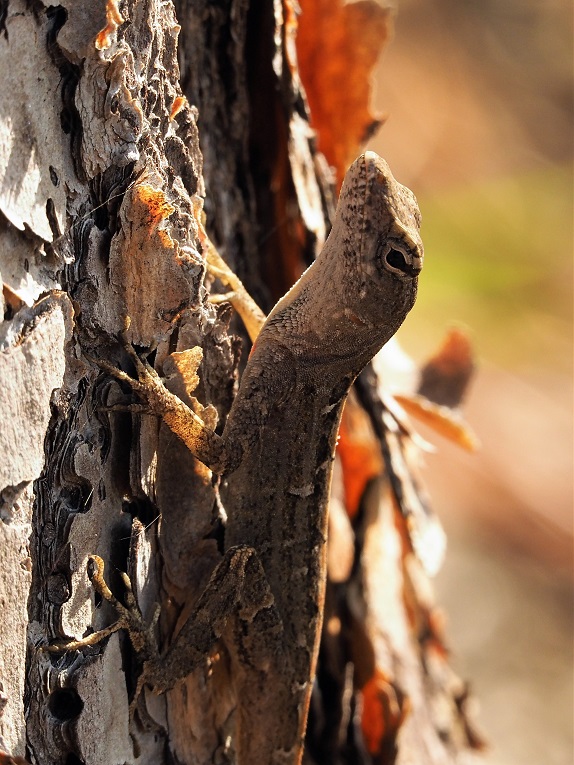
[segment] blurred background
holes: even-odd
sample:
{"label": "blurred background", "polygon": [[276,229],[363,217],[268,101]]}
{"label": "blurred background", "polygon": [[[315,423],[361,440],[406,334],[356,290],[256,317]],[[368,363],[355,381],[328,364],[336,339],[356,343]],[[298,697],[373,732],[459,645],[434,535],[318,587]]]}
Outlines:
{"label": "blurred background", "polygon": [[422,212],[426,259],[417,305],[398,337],[404,347],[419,363],[436,350],[446,329],[454,323],[466,326],[473,339],[479,366],[464,412],[483,443],[480,453],[470,456],[432,436],[439,451],[427,457],[426,479],[449,536],[448,558],[437,580],[437,599],[446,608],[454,668],[469,681],[480,703],[479,721],[491,745],[486,760],[490,765],[546,764],[573,765],[573,417],[572,404],[573,160],[572,3],[568,0],[426,0],[400,0],[394,36],[378,67],[373,106],[389,118],[368,146],[387,158],[396,177],[416,192]]}

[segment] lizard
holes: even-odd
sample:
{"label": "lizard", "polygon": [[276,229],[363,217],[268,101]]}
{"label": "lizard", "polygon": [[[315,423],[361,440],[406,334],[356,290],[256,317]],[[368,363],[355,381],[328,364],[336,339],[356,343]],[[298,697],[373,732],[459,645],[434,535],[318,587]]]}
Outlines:
{"label": "lizard", "polygon": [[[147,412],[160,416],[196,457],[220,477],[220,495],[227,514],[223,557],[186,623],[167,650],[160,655],[150,631],[146,631],[128,585],[128,607],[118,603],[103,580],[103,563],[96,555],[91,557],[93,585],[118,608],[121,619],[104,633],[127,627],[134,646],[145,658],[140,684],[147,683],[157,692],[165,691],[198,666],[222,639],[230,655],[238,708],[235,746],[238,764],[296,765],[301,762],[308,709],[318,653],[325,589],[328,500],[340,415],[351,384],[373,355],[393,336],[414,304],[423,260],[419,209],[413,193],[395,180],[386,162],[374,152],[365,152],[350,167],[344,179],[332,229],[318,257],[286,295],[275,305],[258,334],[221,436],[214,432],[180,399],[165,388],[158,373],[131,348],[130,354],[138,372],[136,378],[100,359],[98,366],[131,386]],[[84,640],[65,646],[78,649]],[[85,642],[98,640],[93,634]]]}

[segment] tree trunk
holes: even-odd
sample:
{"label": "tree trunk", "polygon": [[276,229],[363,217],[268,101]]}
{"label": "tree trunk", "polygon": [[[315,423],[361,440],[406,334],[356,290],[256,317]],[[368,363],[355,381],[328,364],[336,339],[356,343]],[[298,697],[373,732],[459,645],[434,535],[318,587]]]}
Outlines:
{"label": "tree trunk", "polygon": [[[0,271],[3,283],[4,319],[0,332],[1,455],[0,593],[5,615],[0,624],[0,730],[3,748],[41,765],[234,762],[235,701],[227,658],[223,650],[163,697],[145,691],[130,719],[140,664],[127,636],[119,632],[92,648],[58,655],[42,650],[50,641],[79,638],[114,621],[114,610],[94,596],[86,571],[90,553],[106,560],[108,584],[122,598],[121,571],[129,571],[143,616],[151,623],[160,603],[159,642],[164,647],[182,624],[219,559],[217,536],[222,517],[210,474],[158,419],[109,409],[130,402],[129,391],[101,371],[92,359],[129,363],[119,338],[129,315],[129,340],[161,370],[171,352],[199,345],[203,349],[196,399],[215,408],[223,424],[249,347],[244,330],[227,305],[206,301],[204,254],[200,243],[203,209],[210,238],[265,311],[291,285],[324,242],[334,208],[334,185],[311,125],[295,53],[296,15],[291,2],[179,0],[64,2],[57,6],[13,0],[0,9]],[[474,741],[464,715],[464,691],[448,671],[437,628],[431,629],[432,602],[423,601],[412,548],[404,532],[387,440],[368,423],[377,415],[376,384],[366,376],[348,408],[346,438],[350,444],[355,427],[366,429],[375,465],[357,484],[354,519],[348,517],[349,457],[358,446],[342,447],[332,503],[330,575],[323,642],[305,755],[308,763],[459,763]],[[338,173],[358,150],[358,139],[346,137],[346,149],[329,158]],[[391,23],[388,10],[370,10],[379,25]],[[185,397],[175,375],[168,385]]]}

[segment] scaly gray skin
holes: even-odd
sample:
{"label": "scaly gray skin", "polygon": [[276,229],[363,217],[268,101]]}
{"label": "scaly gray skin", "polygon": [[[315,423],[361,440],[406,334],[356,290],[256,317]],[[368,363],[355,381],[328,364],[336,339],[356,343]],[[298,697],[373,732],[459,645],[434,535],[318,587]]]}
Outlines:
{"label": "scaly gray skin", "polygon": [[286,765],[300,762],[320,636],[325,586],[328,500],[338,427],[343,404],[353,380],[377,351],[393,336],[414,304],[424,251],[419,234],[420,215],[414,194],[395,181],[385,161],[370,151],[354,161],[345,178],[332,231],[319,257],[270,313],[254,346],[221,438],[207,429],[184,404],[165,389],[153,371],[139,364],[139,380],[132,383],[152,411],[161,416],[197,457],[223,476],[221,494],[228,514],[224,557],[189,620],[164,656],[152,656],[145,664],[145,680],[160,691],[193,670],[221,636],[232,658],[232,674],[238,701],[238,725],[235,745],[239,764]]}
{"label": "scaly gray skin", "polygon": [[[225,549],[244,544],[256,550],[283,626],[280,660],[260,673],[258,684],[251,672],[237,694],[247,718],[240,762],[296,762],[302,745],[321,629],[325,582],[328,503],[335,448],[341,412],[350,386],[363,367],[395,333],[414,304],[424,251],[419,234],[420,214],[413,194],[395,181],[386,162],[371,151],[356,160],[347,173],[339,201],[333,229],[319,257],[269,315],[253,349],[223,435],[237,468],[230,476],[222,496],[229,515],[225,536]],[[236,642],[232,652],[242,653]]]}

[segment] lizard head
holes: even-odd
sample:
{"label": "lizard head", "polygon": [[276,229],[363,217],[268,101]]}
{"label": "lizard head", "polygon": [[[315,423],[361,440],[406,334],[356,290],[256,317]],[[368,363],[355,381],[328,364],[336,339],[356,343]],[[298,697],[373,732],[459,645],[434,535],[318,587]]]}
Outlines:
{"label": "lizard head", "polygon": [[368,151],[355,161],[347,173],[341,194],[341,200],[355,200],[355,205],[342,205],[344,217],[351,215],[352,219],[347,221],[360,235],[361,267],[369,277],[376,279],[384,277],[386,273],[408,283],[417,277],[423,266],[423,247],[419,232],[421,217],[416,198],[410,190],[396,181],[386,161],[372,151]]}
{"label": "lizard head", "polygon": [[418,277],[422,267],[423,247],[419,233],[420,213],[413,193],[395,180],[386,162],[374,152],[366,152],[351,165],[345,176],[331,233],[316,261],[271,312],[264,329],[268,334],[285,335],[288,327],[289,345],[294,355],[311,357],[314,365],[323,364],[322,375],[327,375],[326,369],[330,364],[334,375],[339,375],[343,366],[355,374],[396,332],[415,302]]}
{"label": "lizard head", "polygon": [[393,333],[403,321],[415,302],[418,278],[423,262],[423,247],[419,232],[421,220],[420,212],[414,194],[395,180],[387,163],[375,153],[369,151],[357,158],[347,172],[340,196],[336,225],[339,224],[337,237],[342,246],[345,273],[350,289],[345,289],[345,297],[357,316],[377,327],[386,335],[385,328]]}

